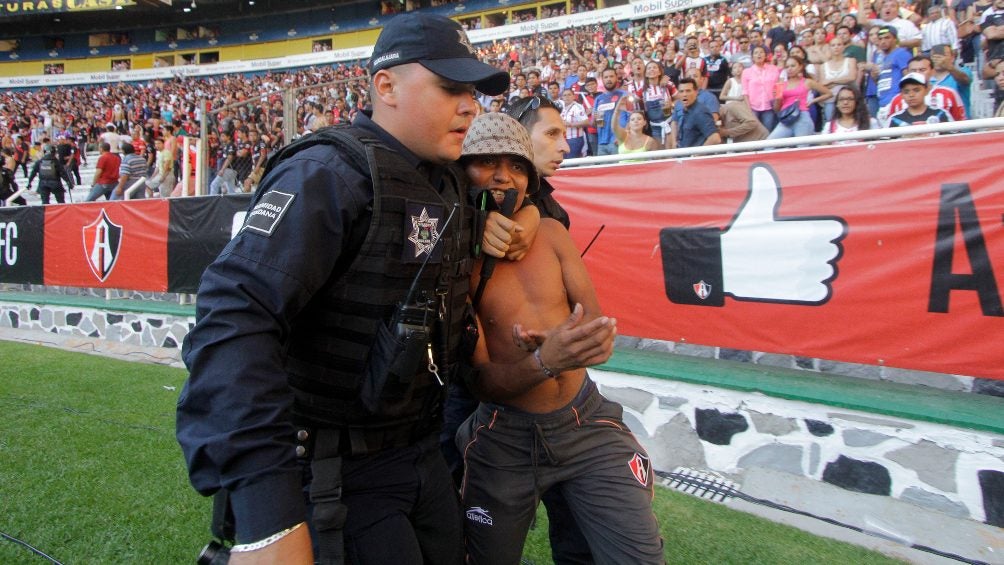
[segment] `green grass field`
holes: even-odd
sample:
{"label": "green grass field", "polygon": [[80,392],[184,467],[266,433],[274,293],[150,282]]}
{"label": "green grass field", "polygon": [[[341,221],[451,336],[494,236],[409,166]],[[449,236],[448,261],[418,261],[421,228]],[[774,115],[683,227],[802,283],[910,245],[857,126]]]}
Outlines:
{"label": "green grass field", "polygon": [[[0,342],[0,515],[0,531],[28,543],[66,564],[191,564],[209,537],[210,501],[197,495],[188,484],[180,451],[174,439],[174,409],[186,372],[168,367],[122,361],[38,346]],[[858,547],[818,537],[660,487],[654,504],[666,543],[666,560],[671,563],[894,563],[891,559]],[[539,520],[525,547],[526,561],[538,565],[550,563],[545,518],[538,512]],[[45,563],[44,559],[8,539],[0,539],[0,564]]]}

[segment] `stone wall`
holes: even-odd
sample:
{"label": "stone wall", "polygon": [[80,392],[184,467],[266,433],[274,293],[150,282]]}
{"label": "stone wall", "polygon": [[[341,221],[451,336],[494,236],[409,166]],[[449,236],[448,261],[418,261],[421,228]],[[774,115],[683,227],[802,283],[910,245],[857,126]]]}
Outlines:
{"label": "stone wall", "polygon": [[589,371],[605,396],[625,406],[625,419],[649,453],[657,470],[672,470],[679,467],[717,472],[741,483],[747,470],[765,468],[828,483],[850,491],[892,498],[947,515],[1004,527],[1004,436],[924,422],[881,416],[820,405],[685,383],[593,370]]}
{"label": "stone wall", "polygon": [[101,339],[139,346],[179,349],[185,336],[194,324],[194,316],[187,316],[119,311],[60,305],[40,305],[12,302],[3,302],[0,294],[0,327],[18,329],[43,331],[61,335]]}

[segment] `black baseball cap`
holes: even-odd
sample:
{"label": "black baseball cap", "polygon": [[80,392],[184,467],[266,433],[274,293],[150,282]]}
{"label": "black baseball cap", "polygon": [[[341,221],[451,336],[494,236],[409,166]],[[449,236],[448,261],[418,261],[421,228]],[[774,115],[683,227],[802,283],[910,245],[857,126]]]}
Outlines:
{"label": "black baseball cap", "polygon": [[478,60],[475,51],[462,27],[453,20],[439,15],[417,12],[396,15],[381,31],[368,64],[368,69],[371,75],[380,70],[408,63],[417,62],[430,71],[444,78],[458,83],[473,84],[478,91],[490,95],[502,94],[509,87],[509,74]]}

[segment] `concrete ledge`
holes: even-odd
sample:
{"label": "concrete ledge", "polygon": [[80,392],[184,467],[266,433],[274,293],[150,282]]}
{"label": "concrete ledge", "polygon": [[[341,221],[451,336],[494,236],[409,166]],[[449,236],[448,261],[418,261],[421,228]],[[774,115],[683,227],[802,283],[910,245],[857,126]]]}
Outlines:
{"label": "concrete ledge", "polygon": [[47,305],[97,309],[110,311],[155,314],[161,314],[183,317],[195,316],[195,306],[176,304],[171,302],[151,300],[145,301],[128,298],[109,300],[95,296],[31,292],[4,291],[0,297],[0,301],[33,304],[40,306]]}
{"label": "concrete ledge", "polygon": [[757,392],[770,396],[923,421],[970,429],[1004,434],[1004,398],[949,391],[916,385],[871,380],[732,361],[705,358],[654,351],[618,348],[610,361],[599,368],[607,371],[707,385],[740,391]]}

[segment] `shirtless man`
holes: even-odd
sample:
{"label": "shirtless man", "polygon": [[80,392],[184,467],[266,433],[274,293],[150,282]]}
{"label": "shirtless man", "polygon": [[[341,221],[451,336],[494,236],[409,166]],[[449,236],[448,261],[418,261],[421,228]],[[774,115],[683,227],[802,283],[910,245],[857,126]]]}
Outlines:
{"label": "shirtless man", "polygon": [[[653,474],[647,455],[622,421],[622,407],[602,397],[583,368],[550,365],[559,353],[547,335],[521,328],[551,327],[583,317],[588,321],[602,316],[595,292],[578,252],[564,227],[554,219],[542,219],[536,238],[521,261],[498,263],[477,307],[481,332],[473,363],[483,372],[471,386],[482,402],[457,434],[457,444],[465,458],[466,468],[461,491],[469,563],[513,565],[518,560],[541,494],[553,486],[560,488],[588,542],[596,563],[663,563],[662,544],[652,508]],[[532,146],[526,129],[503,114],[486,114],[476,118],[464,142],[462,162],[473,186],[489,189],[497,204],[502,202],[507,190],[517,190],[517,209],[528,189],[533,192],[540,182],[533,165]],[[518,381],[490,370],[499,363],[518,363],[532,357],[541,369],[537,379]],[[475,268],[471,288],[478,287],[480,268]]]}

